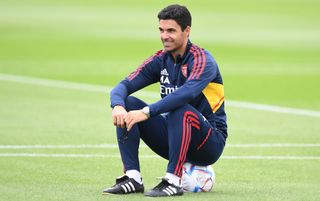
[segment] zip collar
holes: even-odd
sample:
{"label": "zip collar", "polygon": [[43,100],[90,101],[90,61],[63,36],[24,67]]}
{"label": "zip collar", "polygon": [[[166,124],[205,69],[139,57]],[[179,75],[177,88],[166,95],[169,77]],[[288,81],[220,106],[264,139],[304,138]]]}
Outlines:
{"label": "zip collar", "polygon": [[[184,52],[183,56],[177,55],[176,59],[175,64],[182,62],[184,58],[185,58],[189,51],[192,45],[191,41],[190,40],[189,38],[188,40],[185,52]],[[167,52],[169,53],[169,57],[174,61],[174,57],[170,54],[172,53]]]}

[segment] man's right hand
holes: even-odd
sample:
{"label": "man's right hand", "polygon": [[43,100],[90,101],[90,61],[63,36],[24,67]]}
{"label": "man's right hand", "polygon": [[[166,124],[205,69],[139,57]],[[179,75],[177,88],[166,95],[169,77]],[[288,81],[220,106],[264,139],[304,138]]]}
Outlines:
{"label": "man's right hand", "polygon": [[117,105],[113,108],[112,112],[113,124],[118,127],[125,128],[126,124],[124,120],[124,118],[127,114],[127,113],[126,109],[123,106]]}

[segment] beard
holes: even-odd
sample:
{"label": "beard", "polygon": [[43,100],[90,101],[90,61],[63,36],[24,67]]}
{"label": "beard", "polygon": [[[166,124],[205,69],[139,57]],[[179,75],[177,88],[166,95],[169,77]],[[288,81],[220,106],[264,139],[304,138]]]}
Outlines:
{"label": "beard", "polygon": [[167,41],[162,41],[163,45],[165,51],[172,53],[176,52],[178,50],[182,47],[182,44],[178,43],[177,41],[171,40],[165,40]]}

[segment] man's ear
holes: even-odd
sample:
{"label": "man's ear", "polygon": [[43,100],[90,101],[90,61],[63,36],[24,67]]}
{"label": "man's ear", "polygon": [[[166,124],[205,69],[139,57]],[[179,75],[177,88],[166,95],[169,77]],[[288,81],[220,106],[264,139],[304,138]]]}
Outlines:
{"label": "man's ear", "polygon": [[191,29],[191,27],[189,26],[187,26],[184,31],[186,33],[187,37],[189,37]]}

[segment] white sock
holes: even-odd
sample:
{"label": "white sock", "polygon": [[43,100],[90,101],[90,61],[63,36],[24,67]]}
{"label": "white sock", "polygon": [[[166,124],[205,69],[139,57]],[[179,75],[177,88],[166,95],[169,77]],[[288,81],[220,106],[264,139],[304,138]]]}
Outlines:
{"label": "white sock", "polygon": [[165,178],[166,178],[170,181],[168,182],[176,186],[181,187],[181,178],[171,173],[169,173],[167,172],[165,176]]}
{"label": "white sock", "polygon": [[125,173],[129,178],[133,178],[134,180],[140,184],[141,184],[143,183],[141,177],[140,172],[136,170],[132,169],[134,170],[129,170],[125,172],[127,173]]}

